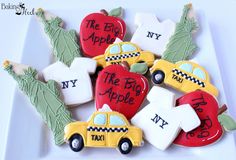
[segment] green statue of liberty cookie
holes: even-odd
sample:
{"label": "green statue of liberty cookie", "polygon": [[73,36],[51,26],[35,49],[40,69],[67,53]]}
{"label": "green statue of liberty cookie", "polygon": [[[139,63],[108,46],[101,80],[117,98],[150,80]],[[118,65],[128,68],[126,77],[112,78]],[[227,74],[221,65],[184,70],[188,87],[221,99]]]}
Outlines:
{"label": "green statue of liberty cookie", "polygon": [[37,17],[39,17],[41,20],[44,26],[45,33],[47,34],[50,40],[51,44],[53,48],[53,53],[57,60],[58,60],[69,66],[71,64],[75,57],[81,57],[81,54],[79,45],[77,43],[77,39],[76,32],[75,30],[71,30],[67,31],[61,27],[62,21],[62,19],[58,17],[52,18],[51,18],[48,20],[46,19],[44,11],[42,9],[38,9],[36,13]]}
{"label": "green statue of liberty cookie", "polygon": [[193,41],[192,34],[197,28],[197,23],[193,17],[191,16],[194,16],[192,12],[192,4],[188,4],[184,6],[183,13],[180,20],[176,25],[175,31],[173,35],[171,37],[168,44],[167,45],[166,49],[163,54],[162,59],[166,60],[173,63],[184,60],[188,60],[197,48],[196,44]]}
{"label": "green statue of liberty cookie", "polygon": [[[18,63],[18,67],[15,63],[12,62],[6,61],[4,63],[4,69],[15,79],[18,84],[19,88],[29,97],[30,101],[35,107],[38,112],[41,116],[44,121],[53,133],[55,142],[58,146],[64,143],[64,128],[68,123],[72,122],[72,119],[71,114],[67,109],[65,105],[61,99],[60,98],[60,94],[57,88],[56,83],[55,81],[51,80],[46,83],[40,81],[36,79],[37,74],[37,70],[30,68],[32,67],[26,67],[22,68]],[[20,73],[16,73],[20,71],[21,69]]]}

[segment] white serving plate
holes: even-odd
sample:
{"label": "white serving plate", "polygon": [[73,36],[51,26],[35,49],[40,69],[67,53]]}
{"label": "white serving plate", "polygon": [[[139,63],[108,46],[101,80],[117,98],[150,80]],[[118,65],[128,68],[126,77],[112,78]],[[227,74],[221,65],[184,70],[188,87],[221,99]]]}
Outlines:
{"label": "white serving plate", "polygon": [[[77,153],[71,151],[68,145],[59,146],[55,146],[50,132],[37,113],[35,109],[30,103],[27,97],[23,95],[17,87],[15,94],[9,127],[7,145],[5,155],[5,160],[53,160],[76,159],[84,159],[88,160],[101,159],[106,159],[110,158],[114,159],[153,159],[170,160],[174,159],[203,160],[209,159],[220,160],[224,159],[231,160],[235,159],[236,155],[236,147],[233,134],[229,133],[225,134],[220,141],[212,145],[194,148],[186,148],[173,145],[165,151],[161,151],[155,148],[146,142],[144,146],[140,148],[134,148],[132,152],[126,156],[120,154],[116,149],[98,148],[84,148],[81,152]],[[197,11],[197,15],[201,29],[197,32],[196,40],[199,47],[199,52],[195,55],[194,59],[200,62],[198,63],[207,69],[212,79],[212,83],[215,84],[220,91],[220,96],[219,98],[220,104],[226,103],[225,95],[221,78],[219,67],[214,49],[208,24],[204,15],[201,11]],[[40,71],[52,62],[51,48],[41,26],[34,16],[32,18],[29,25],[22,57],[21,63],[27,64],[34,67]],[[132,34],[136,28],[134,24],[134,14],[139,11],[156,13],[160,20],[163,20],[169,18],[177,22],[181,14],[181,9],[163,10],[157,10],[149,8],[125,8],[124,19],[127,25],[127,33],[126,40],[130,40]],[[101,10],[97,8],[89,9],[80,9],[71,11],[67,10],[52,10],[51,12],[57,15],[66,21],[66,28],[75,29],[79,32],[79,24],[87,14]],[[74,119],[85,121],[94,110],[94,102],[90,102],[75,108],[71,109]]]}

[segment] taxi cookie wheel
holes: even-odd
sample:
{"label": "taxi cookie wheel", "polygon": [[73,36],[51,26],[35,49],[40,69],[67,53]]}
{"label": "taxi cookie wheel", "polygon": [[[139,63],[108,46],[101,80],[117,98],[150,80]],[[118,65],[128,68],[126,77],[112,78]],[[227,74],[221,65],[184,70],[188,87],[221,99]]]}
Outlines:
{"label": "taxi cookie wheel", "polygon": [[132,149],[132,145],[131,141],[127,138],[122,138],[124,139],[121,139],[118,145],[119,151],[123,154],[128,154]]}
{"label": "taxi cookie wheel", "polygon": [[78,152],[82,150],[84,146],[84,144],[82,136],[78,134],[75,134],[70,138],[69,143],[70,147],[74,152]]}
{"label": "taxi cookie wheel", "polygon": [[160,70],[157,70],[153,72],[151,78],[153,83],[155,84],[159,84],[163,83],[165,76],[164,72]]}

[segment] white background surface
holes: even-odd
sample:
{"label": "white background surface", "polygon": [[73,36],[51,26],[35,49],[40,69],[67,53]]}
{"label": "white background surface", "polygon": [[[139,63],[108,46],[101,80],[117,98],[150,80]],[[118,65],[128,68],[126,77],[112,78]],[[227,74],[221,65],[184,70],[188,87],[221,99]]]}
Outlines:
{"label": "white background surface", "polygon": [[[236,56],[236,19],[235,21],[236,13],[236,0],[212,1],[192,1],[193,5],[196,9],[200,9],[204,11],[209,23],[216,52],[223,77],[224,86],[227,100],[228,100],[228,106],[236,118],[236,86],[234,80],[236,77],[236,71],[235,73],[236,64],[235,60]],[[26,33],[30,16],[17,16],[13,10],[0,10],[0,63],[2,63],[4,59],[10,59],[19,63]],[[67,1],[59,3],[55,0],[38,0],[32,1],[26,0],[24,1],[26,8],[37,8],[41,7],[48,10],[53,9],[71,9],[92,7],[91,3],[97,7],[104,8],[108,6],[112,8],[119,6],[134,6],[142,8],[147,7],[145,8],[156,6],[157,10],[161,8],[179,8],[181,11],[184,4],[189,3],[189,1],[179,0],[174,2],[170,0],[161,1],[153,0],[140,2],[131,0],[129,1],[125,0],[113,1],[109,0],[99,1],[92,0],[88,1],[83,1],[79,0],[75,1]],[[15,84],[13,80],[0,68],[0,136],[0,159],[4,159],[3,158],[7,136],[8,125],[12,103]],[[20,1],[8,1],[2,0],[0,3],[11,3],[18,4]],[[78,23],[78,28],[74,28],[78,31],[79,27]],[[37,51],[36,47],[35,51]]]}

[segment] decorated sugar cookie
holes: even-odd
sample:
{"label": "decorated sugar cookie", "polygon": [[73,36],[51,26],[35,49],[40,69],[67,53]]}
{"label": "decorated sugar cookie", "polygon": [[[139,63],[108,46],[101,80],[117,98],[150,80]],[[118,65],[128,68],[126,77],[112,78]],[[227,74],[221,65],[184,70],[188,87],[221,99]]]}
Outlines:
{"label": "decorated sugar cookie", "polygon": [[136,44],[139,45],[142,50],[148,50],[152,52],[156,55],[161,56],[162,54],[165,50],[170,37],[171,37],[174,32],[175,28],[175,23],[169,19],[162,22],[161,21],[160,23],[155,14],[145,13],[137,13],[135,16],[135,23],[138,27],[134,34],[133,35],[131,42]]}
{"label": "decorated sugar cookie", "polygon": [[197,64],[193,62],[189,61],[180,61],[175,64],[162,59],[161,60],[157,60],[150,70],[152,75],[152,82],[155,84],[159,84],[164,83],[182,92],[186,93],[194,91],[198,89],[200,89],[208,92],[216,96],[218,96],[218,91],[216,87],[210,82],[210,78],[207,72],[204,68]]}
{"label": "decorated sugar cookie", "polygon": [[45,11],[41,9],[38,9],[36,14],[40,19],[42,23],[44,26],[44,30],[46,34],[47,34],[49,38],[53,49],[53,53],[56,59],[60,61],[69,66],[71,64],[75,57],[79,57],[81,56],[79,44],[78,46],[77,41],[76,31],[74,30],[65,31],[62,27],[63,22],[61,18],[57,17],[50,17],[50,18],[45,16]]}
{"label": "decorated sugar cookie", "polygon": [[75,58],[71,64],[70,67],[67,66],[61,62],[57,62],[53,64],[46,68],[42,71],[45,81],[54,80],[59,84],[61,93],[62,93],[62,98],[64,101],[66,105],[76,105],[84,103],[89,101],[93,99],[93,91],[91,82],[89,74],[93,74],[95,72],[96,68],[96,61],[92,59],[88,58],[81,57],[79,58]]}
{"label": "decorated sugar cookie", "polygon": [[101,10],[101,13],[93,13],[86,16],[82,21],[80,27],[80,44],[81,44],[84,55],[88,57],[93,57],[104,54],[105,51],[108,46],[114,42],[116,38],[124,39],[122,38],[124,37],[126,30],[126,26],[124,21],[120,18],[122,9],[121,7],[111,10],[108,14],[105,10]]}
{"label": "decorated sugar cookie", "polygon": [[97,61],[97,65],[103,68],[112,64],[119,64],[124,61],[128,62],[128,63],[130,66],[136,63],[143,62],[145,62],[149,67],[153,65],[154,59],[154,54],[148,51],[142,51],[136,44],[129,42],[124,42],[120,41],[110,45],[106,50],[104,54],[93,58],[94,59]]}
{"label": "decorated sugar cookie", "polygon": [[195,129],[191,131],[186,133],[186,132],[181,131],[177,138],[175,139],[174,143],[179,145],[191,147],[198,147],[207,145],[211,144],[215,142],[221,138],[223,134],[223,127],[227,130],[232,130],[236,129],[236,122],[230,117],[227,114],[223,113],[226,109],[224,105],[221,109],[219,106],[217,100],[210,94],[206,92],[199,90],[192,92],[185,95],[181,97],[177,100],[177,105],[181,105],[177,108],[181,108],[183,104],[190,104],[192,107],[196,112],[201,121],[201,125]]}
{"label": "decorated sugar cookie", "polygon": [[197,30],[197,24],[194,12],[192,6],[192,4],[188,4],[184,6],[183,12],[180,20],[176,25],[174,33],[171,37],[162,56],[163,59],[173,63],[184,60],[188,60],[196,50],[197,46],[193,40],[192,36]]}
{"label": "decorated sugar cookie", "polygon": [[35,107],[38,112],[41,116],[44,121],[51,130],[53,133],[55,142],[58,146],[64,143],[64,128],[68,123],[72,122],[71,114],[70,113],[67,109],[65,105],[61,100],[60,97],[60,93],[58,89],[57,90],[57,85],[55,81],[51,80],[46,83],[44,83],[36,79],[37,71],[33,69],[30,67],[18,64],[12,63],[14,62],[5,61],[4,64],[4,69],[15,79],[18,84],[19,88],[28,96],[31,102]]}
{"label": "decorated sugar cookie", "polygon": [[164,150],[172,143],[182,128],[186,133],[194,129],[200,125],[200,121],[197,115],[192,107],[188,104],[184,104],[178,107],[175,107],[175,95],[171,92],[166,89],[160,87],[154,86],[150,91],[147,96],[150,103],[146,106],[134,116],[131,120],[132,124],[141,128],[144,134],[144,138],[150,143],[159,149]]}
{"label": "decorated sugar cookie", "polygon": [[98,77],[96,83],[95,95],[96,107],[97,109],[101,108],[104,104],[108,104],[114,112],[115,111],[119,112],[125,115],[127,119],[129,119],[133,117],[143,102],[147,94],[149,88],[147,79],[143,76],[142,75],[130,72],[123,66],[116,64],[107,67],[102,70],[98,75]]}
{"label": "decorated sugar cookie", "polygon": [[[65,140],[69,142],[70,147],[73,151],[78,152],[82,150],[84,146],[89,147],[104,147],[115,148],[117,147],[122,154],[129,154],[133,147],[137,147],[142,146],[143,142],[142,137],[142,131],[140,128],[130,125],[126,118],[121,114],[117,112],[113,111],[107,111],[103,110],[101,111],[97,111],[92,114],[87,122],[73,122],[69,124],[65,127]],[[108,106],[104,104],[107,107]]]}

